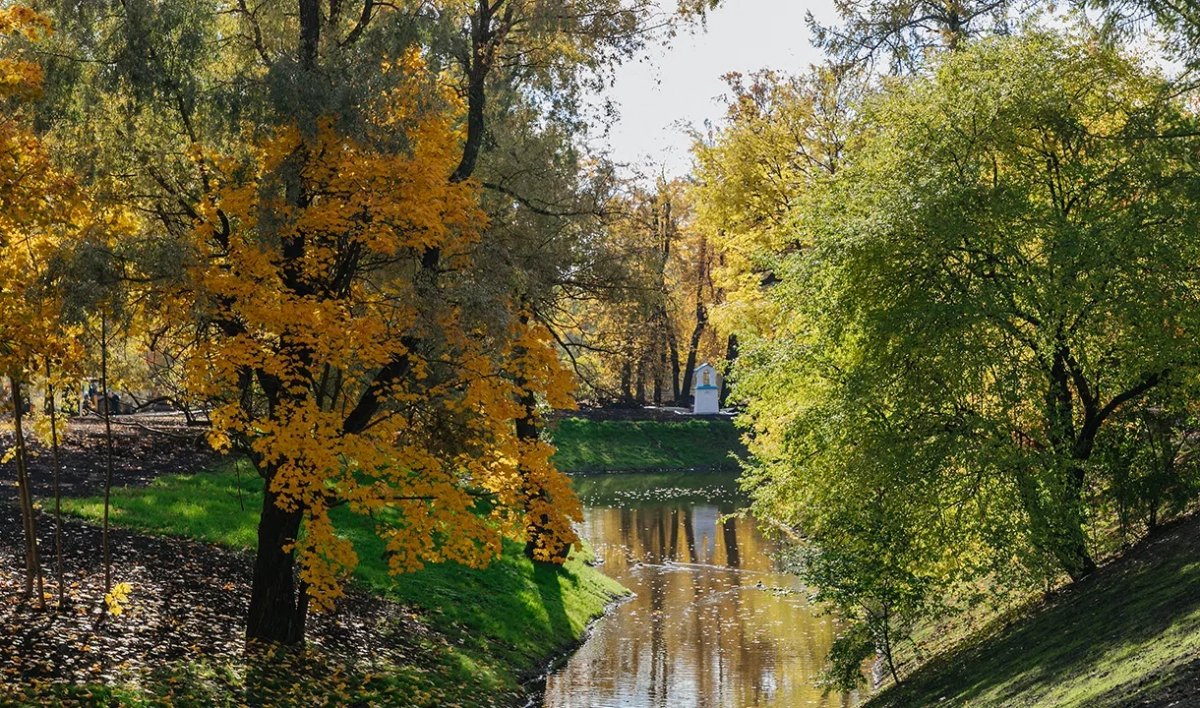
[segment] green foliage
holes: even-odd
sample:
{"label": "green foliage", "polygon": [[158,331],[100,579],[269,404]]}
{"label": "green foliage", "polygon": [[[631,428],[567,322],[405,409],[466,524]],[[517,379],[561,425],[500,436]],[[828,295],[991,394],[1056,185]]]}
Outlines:
{"label": "green foliage", "polygon": [[1023,17],[1040,10],[1038,0],[961,0],[957,2],[943,2],[939,0],[903,0],[899,2],[886,2],[855,0],[835,0],[834,4],[842,21],[840,25],[820,25],[810,13],[808,20],[816,44],[841,66],[860,64],[880,65],[890,71],[899,73],[918,70],[941,52],[955,50],[968,39],[1011,33]]}
{"label": "green foliage", "polygon": [[604,471],[669,469],[695,467],[732,466],[735,462],[732,456],[743,450],[737,429],[731,422],[694,420],[677,423],[668,423],[653,421],[592,421],[575,418],[565,418],[557,423],[550,432],[557,449],[554,460],[558,468],[566,472],[600,472]]}
{"label": "green foliage", "polygon": [[813,546],[802,572],[847,618],[867,624],[880,651],[922,618],[945,611],[943,597],[1017,591],[1066,573],[1077,579],[1091,572],[1099,545],[1091,530],[1105,527],[1109,505],[1095,453],[1115,446],[1134,471],[1110,485],[1128,508],[1160,504],[1167,485],[1192,493],[1175,470],[1168,484],[1145,465],[1156,444],[1152,435],[1116,434],[1162,402],[1190,399],[1200,358],[1191,333],[1200,330],[1200,315],[1191,304],[1200,288],[1194,267],[1200,252],[1193,225],[1200,210],[1200,183],[1189,163],[1196,146],[1195,116],[1173,99],[1163,79],[1120,50],[1051,33],[1037,32],[969,44],[921,77],[891,82],[859,107],[863,129],[848,147],[844,168],[795,195],[790,218],[803,249],[781,254],[770,299],[778,312],[767,334],[745,341],[736,391],[751,401],[742,423],[752,429],[756,465],[745,475],[759,514],[793,527]]}
{"label": "green foliage", "polygon": [[828,667],[822,675],[822,684],[832,690],[847,692],[861,688],[864,682],[862,668],[867,661],[876,656],[876,644],[875,637],[866,623],[851,623],[847,629],[837,635],[827,655]]}
{"label": "green foliage", "polygon": [[1162,519],[1183,513],[1200,493],[1200,472],[1193,457],[1188,438],[1191,431],[1196,429],[1197,420],[1184,403],[1175,402],[1134,409],[1116,417],[1112,429],[1097,452],[1096,469],[1106,486],[1104,495],[1111,503],[1120,525],[1122,540],[1158,526]]}
{"label": "green foliage", "polygon": [[799,197],[814,184],[837,172],[846,158],[848,144],[859,129],[857,107],[867,87],[861,72],[838,72],[822,67],[794,77],[767,70],[745,77],[737,73],[726,76],[732,96],[725,124],[709,135],[693,134],[693,181],[690,190],[696,213],[696,229],[710,238],[720,256],[713,272],[714,285],[723,292],[723,301],[714,309],[713,318],[719,328],[742,336],[773,329],[774,306],[763,286],[774,278],[782,255],[804,245],[792,222]]}

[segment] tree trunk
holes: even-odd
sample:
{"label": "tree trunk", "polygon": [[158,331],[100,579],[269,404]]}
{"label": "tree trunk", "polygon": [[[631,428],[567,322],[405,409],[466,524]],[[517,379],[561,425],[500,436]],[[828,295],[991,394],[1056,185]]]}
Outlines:
{"label": "tree trunk", "polygon": [[64,563],[62,547],[61,484],[61,461],[58,440],[57,408],[55,398],[55,390],[51,379],[52,371],[49,361],[46,362],[47,389],[46,397],[51,424],[51,442],[52,460],[54,467],[53,487],[55,503],[55,542],[56,564],[57,599],[56,607],[60,612],[63,608],[65,594]]}
{"label": "tree trunk", "polygon": [[723,376],[719,396],[719,405],[722,409],[726,407],[729,393],[729,383],[730,377],[729,373],[738,356],[738,341],[735,333],[728,336],[726,354],[725,358],[726,370]]}
{"label": "tree trunk", "polygon": [[698,298],[696,309],[696,323],[689,344],[688,353],[684,373],[684,378],[681,391],[688,404],[692,403],[692,395],[693,377],[697,362],[698,348],[707,320],[707,314],[703,304]]}
{"label": "tree trunk", "polygon": [[300,66],[307,71],[313,71],[316,67],[319,54],[321,15],[320,4],[319,0],[299,0],[300,38]]}
{"label": "tree trunk", "polygon": [[668,341],[670,354],[671,381],[672,383],[672,403],[677,406],[680,405],[681,397],[680,362],[678,344],[674,328],[670,329]]}
{"label": "tree trunk", "polygon": [[103,400],[103,410],[105,429],[106,451],[106,470],[103,502],[102,551],[105,583],[104,588],[105,594],[111,593],[112,583],[112,566],[109,533],[110,502],[113,471],[113,442],[107,370],[108,345],[106,316],[101,314],[101,393]]}
{"label": "tree trunk", "polygon": [[1085,413],[1083,426],[1077,430],[1075,418],[1075,400],[1070,381],[1070,350],[1063,344],[1055,351],[1046,394],[1046,427],[1052,449],[1064,456],[1069,455],[1073,460],[1071,467],[1065,470],[1056,468],[1048,470],[1049,509],[1039,495],[1027,496],[1034,505],[1039,505],[1045,537],[1043,543],[1072,580],[1079,580],[1092,572],[1096,567],[1088,551],[1084,529],[1085,514],[1081,503],[1086,474],[1084,465],[1094,446],[1094,428],[1089,422],[1094,418],[1085,390],[1077,392]]}
{"label": "tree trunk", "polygon": [[[562,544],[547,527],[550,520],[543,514],[540,519],[534,519],[531,514],[526,529],[526,543],[524,551],[526,557],[537,562],[545,562],[560,564],[567,559],[570,549],[570,544]],[[524,413],[516,422],[517,437],[523,443],[537,442],[539,435],[539,429],[536,396],[532,391],[525,391],[520,400]],[[547,501],[545,491],[540,489],[531,495],[530,501]],[[535,551],[539,548],[548,548],[547,559],[537,559]],[[522,470],[523,477],[526,472]]]}
{"label": "tree trunk", "polygon": [[654,406],[662,406],[663,380],[663,374],[666,367],[666,351],[660,352],[660,359],[659,364],[655,369],[653,380],[653,391],[652,395]]}
{"label": "tree trunk", "polygon": [[687,400],[688,405],[694,402],[692,395],[693,377],[697,363],[698,347],[707,323],[707,310],[704,300],[704,287],[709,269],[707,240],[701,236],[696,274],[695,325],[690,339],[681,393]]}
{"label": "tree trunk", "polygon": [[293,545],[298,535],[304,512],[299,509],[288,511],[278,506],[276,494],[270,490],[270,480],[267,478],[258,530],[258,543],[253,576],[251,597],[247,620],[246,642],[276,643],[286,645],[295,645],[304,642],[304,629],[307,604],[297,597],[294,550],[284,550],[285,546]]}
{"label": "tree trunk", "polygon": [[[1059,474],[1055,471],[1043,472],[1043,479],[1039,481],[1039,475],[1032,471],[1019,471],[1017,475],[1017,487],[1023,507],[1030,520],[1033,540],[1039,549],[1053,556],[1061,568],[1075,581],[1089,575],[1096,567],[1087,549],[1083,515],[1078,494],[1072,491],[1073,481],[1058,479],[1045,480],[1044,474]],[[1048,494],[1044,493],[1047,482],[1050,486]]]}
{"label": "tree trunk", "polygon": [[621,374],[621,390],[622,402],[624,405],[631,406],[635,403],[632,390],[632,367],[629,361],[627,360],[622,363]]}
{"label": "tree trunk", "polygon": [[646,401],[645,380],[645,361],[644,358],[638,361],[635,374],[635,398],[637,405],[644,405]]}
{"label": "tree trunk", "polygon": [[25,441],[23,433],[23,423],[24,403],[18,378],[10,373],[9,379],[12,395],[14,416],[15,454],[23,529],[25,537],[25,554],[26,576],[24,590],[24,597],[27,602],[32,597],[35,578],[37,582],[38,590],[39,607],[44,607],[45,601],[43,579],[38,554],[35,513],[32,498],[31,482],[28,470]]}
{"label": "tree trunk", "polygon": [[1053,552],[1056,559],[1073,581],[1079,581],[1092,573],[1097,567],[1087,548],[1086,539],[1081,526],[1077,525],[1066,529],[1062,539],[1058,539]]}
{"label": "tree trunk", "polygon": [[1067,487],[1069,497],[1062,500],[1064,519],[1062,538],[1057,541],[1054,554],[1074,582],[1088,575],[1096,569],[1096,565],[1088,550],[1086,535],[1084,530],[1086,521],[1082,503],[1082,497],[1086,474],[1084,467],[1080,464],[1070,469]]}

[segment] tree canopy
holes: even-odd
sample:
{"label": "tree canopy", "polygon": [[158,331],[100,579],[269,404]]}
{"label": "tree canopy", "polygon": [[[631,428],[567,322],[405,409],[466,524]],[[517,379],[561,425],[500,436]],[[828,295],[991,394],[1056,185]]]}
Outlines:
{"label": "tree canopy", "polygon": [[789,212],[797,250],[778,256],[779,282],[767,294],[777,311],[771,332],[744,341],[738,391],[745,399],[756,465],[747,475],[761,513],[795,528],[813,543],[807,570],[822,593],[871,628],[869,647],[887,645],[889,629],[909,623],[949,588],[1006,577],[1009,588],[1059,570],[1077,579],[1094,569],[1095,523],[1109,514],[1098,451],[1125,439],[1123,417],[1133,410],[1158,411],[1195,390],[1198,357],[1196,346],[1197,244],[1192,231],[1200,186],[1192,168],[1196,120],[1162,77],[1119,49],[1045,31],[969,43],[920,77],[890,82],[862,104],[861,123],[841,170],[806,186]]}

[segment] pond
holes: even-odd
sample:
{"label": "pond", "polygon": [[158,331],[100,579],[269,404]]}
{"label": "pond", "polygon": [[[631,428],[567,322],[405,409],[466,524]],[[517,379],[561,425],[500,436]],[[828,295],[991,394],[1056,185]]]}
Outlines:
{"label": "pond", "polygon": [[575,478],[575,485],[586,508],[581,533],[594,547],[603,571],[632,590],[636,595],[596,625],[591,636],[566,665],[546,679],[545,708],[668,707],[851,706],[857,701],[853,695],[826,695],[813,685],[835,632],[833,621],[813,610],[796,578],[781,572],[775,559],[776,545],[762,534],[750,516],[725,518],[746,504],[737,487],[735,474],[690,473],[626,474]]}

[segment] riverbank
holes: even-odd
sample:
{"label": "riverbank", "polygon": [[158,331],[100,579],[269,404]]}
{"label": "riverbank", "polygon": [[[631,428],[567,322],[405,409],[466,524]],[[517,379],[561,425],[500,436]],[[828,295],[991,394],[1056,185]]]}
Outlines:
{"label": "riverbank", "polygon": [[548,431],[558,448],[554,460],[559,469],[574,475],[637,471],[722,470],[737,471],[735,456],[745,454],[739,432],[730,419],[708,417],[696,419],[678,415],[679,420],[606,420],[593,417],[563,417],[553,423]]}
{"label": "riverbank", "polygon": [[[1063,588],[1040,603],[1010,617],[994,620],[914,671],[901,685],[887,688],[866,704],[870,708],[917,708],[925,706],[1020,706],[1024,708],[1131,708],[1135,706],[1200,706],[1200,517],[1172,523],[1079,583]],[[957,629],[947,626],[942,634],[953,635]]]}
{"label": "riverbank", "polygon": [[[381,546],[367,527],[346,514],[336,521],[357,543],[361,562],[350,591],[335,613],[311,618],[309,650],[295,656],[247,657],[240,650],[262,481],[227,464],[218,471],[162,476],[145,486],[115,489],[111,516],[119,531],[113,533],[114,579],[132,585],[124,612],[93,628],[94,615],[101,603],[97,521],[103,509],[95,497],[64,500],[72,518],[63,537],[72,605],[61,616],[38,612],[12,601],[0,607],[0,622],[6,629],[0,648],[7,705],[231,706],[245,705],[521,706],[527,698],[523,682],[536,677],[566,647],[575,646],[593,619],[625,590],[589,565],[590,551],[576,552],[563,569],[535,565],[523,556],[520,544],[507,543],[502,556],[482,571],[446,563],[393,579],[386,572]],[[22,577],[8,571],[20,568],[20,526],[14,506],[3,505],[0,522],[0,596],[16,599]],[[53,549],[52,520],[44,514],[39,521],[42,549]]]}
{"label": "riverbank", "polygon": [[[257,701],[262,705],[521,706],[528,698],[526,683],[579,644],[589,625],[624,589],[589,565],[590,550],[576,554],[564,569],[537,567],[523,557],[519,544],[507,544],[503,556],[482,572],[448,564],[392,579],[379,559],[383,550],[369,529],[344,518],[341,525],[355,539],[362,562],[348,596],[333,614],[311,618],[309,648],[302,654],[263,661],[243,654],[241,640],[262,482],[250,470],[219,461],[194,444],[195,432],[182,427],[151,431],[143,426],[121,425],[114,480],[113,531],[114,578],[132,585],[125,611],[94,628],[94,619],[102,602],[99,533],[101,475],[96,467],[102,437],[83,420],[65,451],[64,490],[70,515],[64,533],[69,611],[59,615],[34,611],[16,601],[22,584],[19,517],[0,489],[0,596],[13,600],[0,606],[0,624],[7,628],[0,643],[4,705],[238,705]],[[550,432],[560,447],[558,464],[572,473],[655,468],[710,469],[731,466],[730,452],[740,450],[736,429],[728,419],[616,420],[567,418],[556,421]],[[53,578],[53,520],[43,512],[38,530],[48,578]],[[48,509],[48,454],[34,458],[34,492]],[[696,482],[687,474],[674,481],[655,479],[655,486],[680,490]]]}

